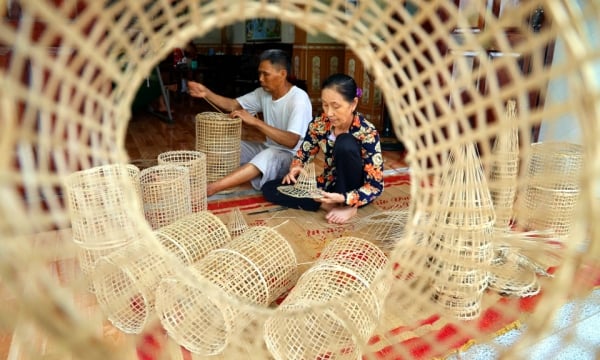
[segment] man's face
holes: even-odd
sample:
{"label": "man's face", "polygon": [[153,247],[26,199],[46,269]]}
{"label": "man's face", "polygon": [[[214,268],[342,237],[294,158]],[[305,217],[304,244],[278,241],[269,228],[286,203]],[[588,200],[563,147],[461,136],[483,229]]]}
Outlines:
{"label": "man's face", "polygon": [[278,66],[274,66],[270,61],[266,60],[260,63],[258,68],[258,72],[259,80],[261,86],[265,91],[270,92],[279,87],[281,83],[285,81],[286,77],[286,70]]}

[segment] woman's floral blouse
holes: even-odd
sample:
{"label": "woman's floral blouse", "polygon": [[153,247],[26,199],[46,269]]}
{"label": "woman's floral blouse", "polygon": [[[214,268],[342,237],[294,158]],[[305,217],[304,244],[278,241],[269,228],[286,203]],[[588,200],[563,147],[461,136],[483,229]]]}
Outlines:
{"label": "woman's floral blouse", "polygon": [[[383,161],[379,136],[374,126],[361,115],[356,114],[348,132],[361,142],[361,155],[363,162],[364,184],[359,188],[345,194],[345,204],[351,206],[363,206],[371,202],[381,194],[384,186],[383,175]],[[333,164],[333,149],[335,141],[331,140],[332,136],[331,124],[324,113],[310,123],[305,137],[290,166],[301,166],[313,160],[319,151],[323,151],[325,163],[323,173],[317,177],[317,186],[326,191],[333,189],[336,180],[335,176],[336,170]]]}

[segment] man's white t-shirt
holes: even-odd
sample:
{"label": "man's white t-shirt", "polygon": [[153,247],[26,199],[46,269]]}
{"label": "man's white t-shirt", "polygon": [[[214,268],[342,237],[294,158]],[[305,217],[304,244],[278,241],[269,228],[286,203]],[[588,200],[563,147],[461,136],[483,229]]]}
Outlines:
{"label": "man's white t-shirt", "polygon": [[265,123],[271,126],[297,134],[301,137],[294,149],[290,149],[275,142],[267,137],[265,144],[270,147],[274,147],[294,153],[296,152],[303,140],[309,123],[312,119],[312,106],[307,93],[296,86],[292,86],[292,88],[282,97],[274,101],[271,95],[261,87],[236,99],[242,108],[253,114],[262,112]]}

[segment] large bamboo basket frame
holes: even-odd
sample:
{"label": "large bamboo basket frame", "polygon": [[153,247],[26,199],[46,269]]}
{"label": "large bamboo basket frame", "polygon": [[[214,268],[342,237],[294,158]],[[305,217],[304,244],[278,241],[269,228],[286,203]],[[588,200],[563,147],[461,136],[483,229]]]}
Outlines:
{"label": "large bamboo basket frame", "polygon": [[[127,341],[116,347],[101,337],[83,313],[72,307],[69,298],[83,290],[78,288],[57,288],[42,266],[48,259],[43,251],[31,251],[26,240],[37,233],[70,226],[71,215],[57,191],[70,173],[100,165],[129,162],[123,142],[130,115],[130,105],[142,81],[171,50],[222,26],[257,17],[274,17],[307,31],[324,33],[346,44],[364,65],[375,85],[390,100],[386,104],[395,132],[407,148],[412,182],[409,219],[404,236],[391,254],[389,273],[402,280],[386,297],[386,302],[397,304],[388,315],[407,325],[415,325],[422,315],[440,312],[435,303],[415,301],[431,295],[426,277],[419,275],[428,262],[422,229],[432,229],[431,215],[436,209],[443,162],[451,146],[462,143],[481,143],[483,166],[489,165],[491,137],[512,127],[502,119],[506,101],[516,98],[519,117],[520,163],[531,154],[531,127],[543,123],[553,125],[566,116],[581,128],[582,152],[585,164],[580,173],[580,198],[574,210],[577,221],[570,227],[562,260],[557,265],[557,277],[545,284],[542,297],[523,336],[499,357],[512,358],[527,355],[526,349],[553,330],[548,321],[566,301],[565,293],[579,298],[589,293],[573,278],[596,274],[582,270],[598,264],[600,255],[600,208],[597,204],[597,188],[600,177],[600,116],[597,67],[600,54],[586,27],[595,25],[600,15],[600,3],[593,1],[532,0],[515,7],[506,7],[500,20],[487,15],[487,8],[467,7],[458,12],[454,1],[412,2],[417,11],[411,11],[400,1],[361,1],[351,12],[344,1],[297,0],[285,1],[241,0],[227,7],[224,2],[115,0],[108,2],[80,1],[21,0],[21,21],[17,24],[4,18],[0,23],[0,40],[3,58],[0,73],[0,190],[0,274],[2,285],[21,299],[17,308],[7,307],[0,311],[11,329],[16,321],[36,323],[50,342],[59,343],[65,357],[95,359],[124,358],[136,341]],[[232,339],[226,353],[233,358],[268,359],[260,332]],[[530,95],[541,90],[544,95],[548,82],[568,90],[567,94],[533,111],[526,106]],[[254,314],[257,324],[265,321],[273,312],[214,293],[219,300]],[[155,237],[142,215],[135,212],[133,203],[118,204],[129,212],[144,241]],[[475,55],[479,67],[471,72],[471,58],[449,57],[438,48],[439,44]],[[545,46],[556,42],[564,57],[556,57],[553,67],[542,66]],[[469,28],[471,19],[483,19],[487,26],[475,36],[466,30],[458,43],[453,30]],[[547,25],[537,31],[528,26],[533,13],[543,7]],[[467,324],[457,326],[457,337],[468,335],[476,341],[488,341]],[[471,129],[468,121],[488,112],[498,121]],[[493,43],[497,52],[523,55],[490,58],[483,44]],[[512,46],[502,28],[518,28],[520,41]],[[495,75],[499,70],[510,76],[510,84],[501,88]],[[518,63],[525,55],[532,59],[530,72],[521,72]],[[575,333],[567,331],[565,341],[582,344]],[[518,316],[518,309],[504,305],[502,313]],[[486,96],[480,95],[479,80],[486,80]],[[392,349],[410,360],[411,354],[398,347]],[[517,189],[525,189],[524,177],[517,178]],[[460,71],[450,72],[452,61]],[[73,310],[57,313],[56,308]]]}

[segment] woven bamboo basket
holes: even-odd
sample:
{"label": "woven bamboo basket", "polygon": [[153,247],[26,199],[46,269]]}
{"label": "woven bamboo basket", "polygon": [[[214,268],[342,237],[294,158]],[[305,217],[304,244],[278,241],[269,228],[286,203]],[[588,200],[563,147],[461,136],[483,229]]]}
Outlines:
{"label": "woven bamboo basket", "polygon": [[298,176],[295,183],[292,185],[286,185],[278,186],[277,190],[282,193],[289,196],[299,198],[316,198],[321,197],[320,190],[318,189],[315,174],[315,167],[313,162],[304,165],[303,169]]}
{"label": "woven bamboo basket", "polygon": [[205,211],[207,210],[207,202],[206,189],[207,181],[206,160],[206,156],[203,152],[184,150],[177,150],[175,151],[169,151],[158,155],[157,161],[159,165],[164,164],[172,164],[185,166],[189,168],[191,204],[192,208],[192,212]]}
{"label": "woven bamboo basket", "polygon": [[230,212],[227,224],[227,228],[232,238],[240,235],[246,231],[249,227],[240,209],[236,207]]}
{"label": "woven bamboo basket", "polygon": [[145,216],[152,229],[157,229],[170,224],[192,213],[191,202],[190,181],[189,168],[184,166],[168,164],[166,165],[158,165],[142,170],[139,177],[141,185],[144,210]]}
{"label": "woven bamboo basket", "polygon": [[230,118],[225,114],[214,112],[203,112],[196,115],[196,150],[206,154],[207,180],[209,183],[218,180],[231,172],[240,166],[240,161],[242,122],[241,118]]}
{"label": "woven bamboo basket", "polygon": [[[65,182],[65,190],[68,199],[70,219],[73,239],[79,245],[89,249],[100,249],[111,248],[122,245],[139,237],[135,224],[136,216],[142,209],[141,191],[138,177],[140,172],[138,168],[132,165],[110,164],[74,172],[68,176]],[[137,213],[131,214],[128,209],[115,207],[114,204],[131,203]]]}
{"label": "woven bamboo basket", "polygon": [[397,241],[400,241],[404,236],[404,231],[409,217],[409,213],[407,209],[400,209],[396,210],[388,210],[375,213],[366,217],[360,218],[356,221],[354,229],[355,233],[360,237],[371,240],[376,243],[382,250],[387,251],[392,250],[395,246]]}
{"label": "woven bamboo basket", "polygon": [[523,192],[518,197],[518,225],[526,229],[541,230],[551,229],[561,236],[565,236],[569,234],[574,219],[576,207],[580,197],[580,178],[584,162],[582,145],[563,142],[549,142],[532,144],[526,175],[526,186]]}
{"label": "woven bamboo basket", "polygon": [[169,276],[176,270],[175,263],[169,260],[167,250],[156,244],[140,240],[129,244],[98,259],[92,275],[94,291],[98,304],[111,323],[122,332],[132,334],[138,334],[143,331],[154,314],[156,290],[161,280]]}
{"label": "woven bamboo basket", "polygon": [[201,211],[186,216],[170,224],[159,229],[155,230],[155,234],[160,243],[171,253],[176,255],[179,260],[185,265],[189,265],[198,261],[211,251],[222,247],[231,241],[231,237],[225,225],[218,217],[207,211]]}
{"label": "woven bamboo basket", "polygon": [[[157,311],[162,324],[170,336],[179,344],[194,353],[208,356],[220,354],[241,330],[254,319],[254,315],[235,305],[235,301],[266,307],[292,286],[296,280],[296,258],[293,250],[287,241],[274,230],[266,227],[252,227],[235,238],[224,248],[213,250],[205,257],[192,265],[188,277],[176,275],[162,281],[157,291]],[[198,286],[207,281],[208,285]],[[194,279],[200,279],[198,284]]]}
{"label": "woven bamboo basket", "polygon": [[513,218],[513,211],[517,188],[517,181],[519,168],[518,129],[518,118],[516,114],[516,103],[513,99],[506,103],[505,120],[508,125],[508,129],[499,133],[496,138],[492,150],[493,158],[490,172],[488,178],[489,186],[496,217],[495,226],[499,228],[507,228],[511,226]]}
{"label": "woven bamboo basket", "polygon": [[[404,233],[390,253],[386,272],[396,280],[384,301],[392,306],[383,309],[375,340],[366,347],[355,337],[365,359],[373,359],[383,353],[395,358],[416,358],[386,325],[415,329],[426,358],[468,357],[466,346],[484,342],[499,360],[531,357],[531,347],[552,333],[562,342],[553,355],[560,357],[574,347],[594,358],[598,350],[572,326],[558,332],[551,321],[566,303],[580,315],[590,305],[598,305],[597,297],[590,297],[600,261],[600,208],[597,203],[600,174],[600,117],[597,66],[600,56],[597,39],[600,4],[596,1],[533,0],[525,1],[337,1],[303,0],[277,1],[253,0],[225,1],[74,1],[22,0],[2,2],[0,25],[0,150],[0,279],[0,293],[20,299],[0,308],[5,333],[33,325],[44,338],[53,358],[127,359],[144,337],[101,336],[86,313],[70,305],[73,298],[88,290],[85,286],[62,286],[48,276],[46,251],[30,247],[29,239],[42,232],[69,229],[72,220],[68,202],[62,197],[65,180],[76,171],[109,164],[124,164],[130,162],[124,142],[133,99],[144,80],[171,51],[201,36],[246,19],[269,18],[281,20],[284,36],[299,30],[333,38],[347,48],[338,54],[325,57],[301,50],[292,54],[293,76],[306,79],[312,98],[324,78],[334,71],[348,72],[364,90],[360,106],[377,110],[383,95],[391,130],[406,147],[411,179],[409,216]],[[444,328],[451,321],[441,316],[432,327],[422,327],[422,320],[435,318],[445,306],[430,300],[436,294],[429,242],[442,210],[455,212],[457,205],[441,202],[449,151],[462,144],[478,144],[484,169],[492,168],[492,142],[510,127],[503,120],[507,101],[517,100],[520,168],[517,179],[516,225],[527,223],[520,202],[531,182],[527,171],[535,142],[568,141],[565,133],[577,129],[582,164],[577,174],[578,196],[560,254],[537,261],[556,270],[555,277],[545,280],[530,315],[525,317],[516,301],[494,302],[495,312],[525,325],[510,346],[491,341],[493,334],[480,331],[476,321],[452,320],[453,333],[443,340],[417,332]],[[256,359],[273,358],[263,340],[263,325],[273,315],[293,315],[222,295],[222,290],[201,279],[185,278],[196,288],[254,319],[239,335],[230,335],[222,357]],[[152,232],[132,190],[122,202],[106,201],[96,215],[126,213],[130,221],[105,230],[112,242]],[[327,303],[337,314],[344,308],[343,302]],[[440,251],[435,264],[452,264]],[[520,250],[532,259],[539,253],[531,248]],[[376,110],[371,116],[374,124],[384,123]],[[297,314],[319,310],[309,304]],[[469,338],[469,342],[459,349],[451,346]],[[442,244],[446,250],[455,242],[445,240]],[[461,216],[477,216],[473,208]],[[465,308],[476,304],[459,299]],[[441,302],[452,302],[452,291]],[[580,316],[569,321],[570,326],[580,322]],[[546,184],[534,184],[545,189],[556,189]],[[537,98],[545,102],[532,108]]]}
{"label": "woven bamboo basket", "polygon": [[334,240],[325,247],[316,263],[304,273],[273,315],[265,324],[265,341],[275,359],[316,359],[328,356],[337,359],[356,359],[363,351],[361,344],[365,343],[375,328],[382,311],[382,300],[387,289],[386,282],[379,277],[388,260],[376,246],[362,239],[351,237],[343,237]]}

